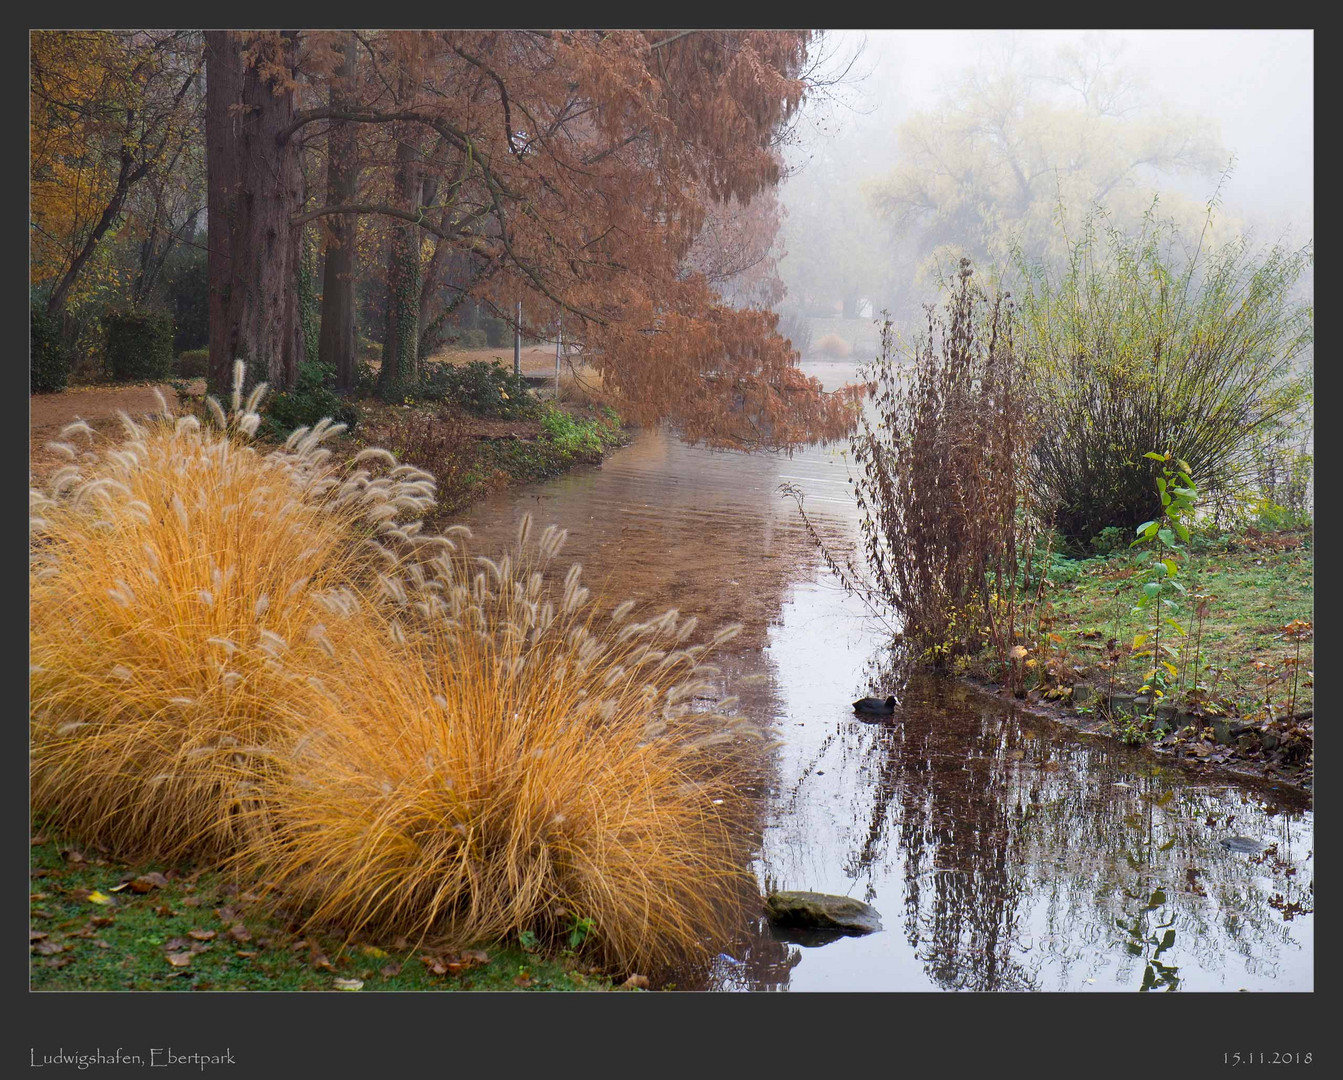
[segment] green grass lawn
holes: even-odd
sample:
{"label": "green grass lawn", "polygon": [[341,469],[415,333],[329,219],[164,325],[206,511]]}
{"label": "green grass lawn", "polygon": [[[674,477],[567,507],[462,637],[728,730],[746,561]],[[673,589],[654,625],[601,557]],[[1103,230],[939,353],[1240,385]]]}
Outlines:
{"label": "green grass lawn", "polygon": [[217,873],[151,865],[128,865],[48,834],[37,833],[31,846],[30,924],[31,990],[320,990],[335,991],[530,990],[559,991],[612,989],[612,981],[571,957],[543,958],[517,945],[454,951],[409,941],[352,941],[293,933],[281,916],[267,913],[260,897]]}
{"label": "green grass lawn", "polygon": [[[1299,646],[1282,632],[1294,620],[1313,622],[1313,539],[1309,529],[1269,533],[1253,532],[1196,540],[1180,566],[1178,579],[1188,591],[1175,616],[1187,633],[1183,636],[1165,626],[1166,639],[1179,649],[1173,661],[1183,678],[1166,693],[1169,700],[1183,702],[1195,685],[1194,660],[1198,661],[1197,683],[1211,712],[1250,717],[1263,714],[1267,702],[1276,718],[1289,709],[1298,713],[1313,705],[1313,643],[1308,636],[1301,644],[1293,702],[1293,669]],[[1086,560],[1054,559],[1049,570],[1044,612],[1050,652],[1043,660],[1051,670],[1091,682],[1104,692],[1112,676],[1105,664],[1113,660],[1114,690],[1137,691],[1151,668],[1151,659],[1134,655],[1134,637],[1151,629],[1152,609],[1134,612],[1143,578],[1132,553],[1125,551]],[[1199,598],[1207,598],[1201,627],[1195,614]]]}

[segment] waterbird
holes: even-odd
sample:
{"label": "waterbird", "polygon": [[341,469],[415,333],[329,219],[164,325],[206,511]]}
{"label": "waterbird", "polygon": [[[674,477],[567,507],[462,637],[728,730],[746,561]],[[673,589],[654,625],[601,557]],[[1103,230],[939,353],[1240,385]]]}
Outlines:
{"label": "waterbird", "polygon": [[883,714],[889,714],[894,712],[896,698],[892,694],[884,699],[872,697],[865,697],[853,702],[853,708],[856,713]]}

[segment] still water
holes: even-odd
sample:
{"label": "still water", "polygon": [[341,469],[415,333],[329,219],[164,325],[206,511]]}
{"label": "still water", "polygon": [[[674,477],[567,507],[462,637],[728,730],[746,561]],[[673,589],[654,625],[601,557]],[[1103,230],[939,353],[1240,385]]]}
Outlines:
{"label": "still water", "polygon": [[[801,889],[855,896],[878,908],[884,929],[866,937],[782,937],[757,920],[709,964],[663,976],[663,987],[699,990],[826,990],[1303,991],[1313,989],[1313,817],[1308,801],[1286,789],[1199,777],[1097,738],[1082,736],[951,683],[915,682],[900,688],[880,681],[885,630],[826,568],[779,485],[790,482],[805,492],[805,509],[834,551],[854,548],[857,520],[842,446],[811,448],[792,457],[710,452],[646,430],[601,465],[485,500],[462,516],[482,553],[509,545],[523,513],[569,530],[562,560],[582,563],[585,582],[610,603],[636,597],[654,613],[672,606],[710,626],[739,621],[745,629],[721,657],[723,692],[741,698],[740,710],[778,736],[759,798],[760,842],[753,869],[762,888]],[[896,715],[871,724],[853,715],[849,702],[869,692],[899,692]],[[832,387],[854,377],[849,365],[806,363],[803,368]],[[1236,851],[1221,843],[1232,836],[1252,838],[1256,851]]]}

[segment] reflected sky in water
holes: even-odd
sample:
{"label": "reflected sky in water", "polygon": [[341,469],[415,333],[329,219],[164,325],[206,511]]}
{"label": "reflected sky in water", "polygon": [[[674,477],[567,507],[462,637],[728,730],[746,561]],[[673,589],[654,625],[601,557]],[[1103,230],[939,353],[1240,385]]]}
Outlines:
{"label": "reflected sky in water", "polygon": [[[752,868],[763,888],[804,889],[858,896],[881,911],[882,932],[809,945],[779,939],[762,923],[752,924],[707,967],[669,973],[661,981],[681,989],[923,991],[951,990],[1202,991],[1313,990],[1313,817],[1308,803],[1284,789],[1197,777],[1099,738],[1080,736],[952,683],[916,680],[901,688],[880,675],[884,631],[825,568],[778,485],[790,481],[805,490],[807,511],[832,545],[853,546],[856,520],[842,447],[812,448],[790,457],[712,453],[647,430],[602,465],[492,497],[464,514],[480,551],[507,545],[523,512],[570,530],[564,556],[584,564],[584,580],[611,603],[634,596],[655,612],[674,606],[712,626],[737,620],[746,628],[723,661],[723,692],[739,695],[743,712],[779,735],[756,799],[760,847]],[[853,715],[849,702],[868,691],[899,694],[895,717],[867,724]],[[806,364],[831,387],[853,374],[851,366]],[[1265,845],[1257,854],[1231,851],[1220,842],[1236,834]]]}

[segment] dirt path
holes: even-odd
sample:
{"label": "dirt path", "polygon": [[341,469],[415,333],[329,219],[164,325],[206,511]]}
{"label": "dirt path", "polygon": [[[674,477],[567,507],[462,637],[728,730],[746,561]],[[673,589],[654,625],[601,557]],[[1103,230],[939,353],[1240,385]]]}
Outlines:
{"label": "dirt path", "polygon": [[[158,389],[171,408],[177,403],[176,393],[170,385],[165,383],[122,386],[78,386],[55,394],[39,394],[30,396],[30,482],[39,482],[63,459],[46,448],[46,443],[58,439],[62,427],[81,418],[101,434],[117,435],[121,429],[118,413],[122,411],[135,418],[159,411]],[[204,380],[197,380],[190,386],[193,392],[204,393]]]}

